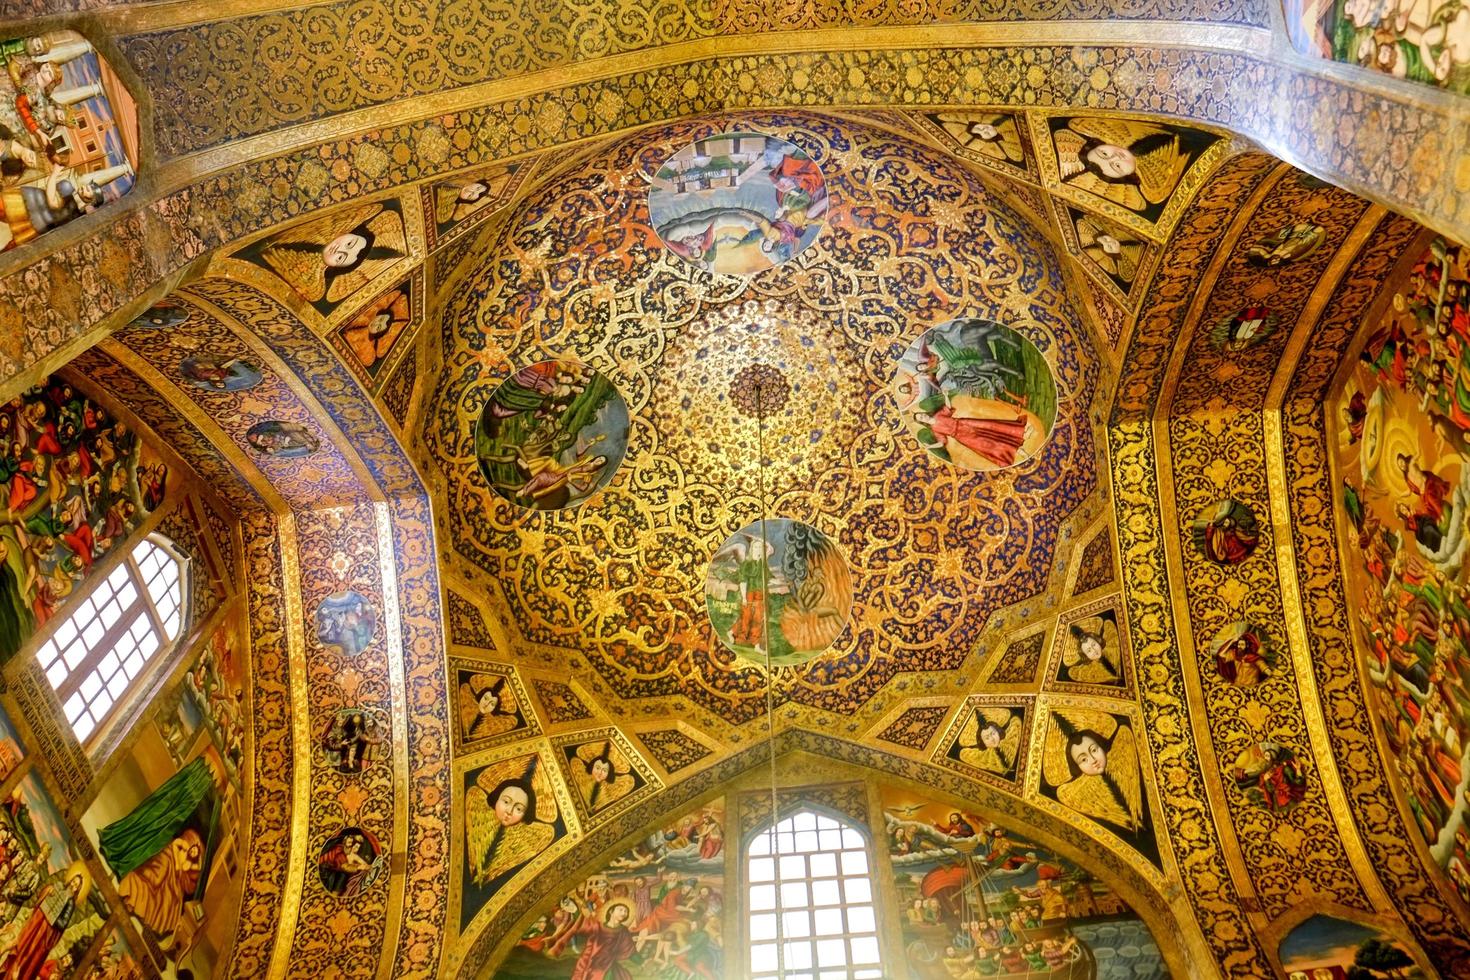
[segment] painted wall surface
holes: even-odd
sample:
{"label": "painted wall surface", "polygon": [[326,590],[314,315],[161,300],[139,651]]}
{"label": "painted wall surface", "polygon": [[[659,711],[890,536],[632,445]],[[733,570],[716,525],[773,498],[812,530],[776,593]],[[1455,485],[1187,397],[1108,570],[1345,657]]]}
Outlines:
{"label": "painted wall surface", "polygon": [[640,980],[667,977],[722,977],[725,840],[724,804],[717,800],[652,830],[642,842],[620,855],[565,895],[553,911],[537,920],[494,974],[504,980],[609,976]]}
{"label": "painted wall surface", "polygon": [[959,977],[1052,977],[1095,976],[1101,980],[1168,976],[1163,957],[1145,925],[1121,898],[1085,870],[1035,843],[967,811],[901,790],[883,790],[883,837],[892,865],[906,959],[913,976],[927,980],[948,980]]}
{"label": "painted wall surface", "polygon": [[27,245],[46,233],[118,199],[132,189],[138,158],[138,112],[122,83],[87,40],[75,31],[51,31],[0,42],[0,184],[0,252]]}
{"label": "painted wall surface", "polygon": [[1374,927],[1331,916],[1318,914],[1310,917],[1292,929],[1281,942],[1279,949],[1280,958],[1289,980],[1335,980],[1345,976],[1351,980],[1375,980],[1386,977],[1421,978],[1425,975],[1401,944]]}
{"label": "painted wall surface", "polygon": [[102,557],[129,536],[146,514],[162,505],[170,472],[137,432],[62,379],[54,377],[0,407],[0,666],[6,662],[61,608]]}
{"label": "painted wall surface", "polygon": [[1470,292],[1470,251],[1437,241],[1420,258],[1368,335],[1337,405],[1337,463],[1341,486],[1340,533],[1349,580],[1349,595],[1365,658],[1370,692],[1399,786],[1434,862],[1445,870],[1463,898],[1470,899],[1470,826],[1466,823],[1470,768],[1470,608],[1464,596],[1468,576],[1466,518],[1470,511]]}
{"label": "painted wall surface", "polygon": [[1470,5],[1460,0],[1283,0],[1287,27],[1294,47],[1303,54],[1313,54],[1461,93],[1470,92]]}
{"label": "painted wall surface", "polygon": [[213,977],[233,938],[234,921],[227,913],[241,877],[242,737],[245,712],[244,673],[231,624],[221,625],[175,685],[156,700],[150,717],[132,733],[128,746],[80,820],[153,959],[167,976],[187,970],[198,980]]}

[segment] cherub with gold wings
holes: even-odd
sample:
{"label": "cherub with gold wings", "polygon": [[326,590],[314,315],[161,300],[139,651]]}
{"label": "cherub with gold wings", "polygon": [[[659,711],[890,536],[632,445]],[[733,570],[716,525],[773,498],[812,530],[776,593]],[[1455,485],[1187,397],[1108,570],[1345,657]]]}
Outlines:
{"label": "cherub with gold wings", "polygon": [[1093,617],[1070,625],[1068,642],[1064,646],[1062,658],[1065,676],[1061,679],[1075,683],[1117,685],[1122,677],[1117,652],[1119,640],[1115,623],[1108,617]]}
{"label": "cherub with gold wings", "polygon": [[406,236],[400,212],[380,202],[333,210],[305,221],[247,249],[244,255],[277,275],[304,300],[324,314],[360,290],[406,253]]}
{"label": "cherub with gold wings", "polygon": [[1019,130],[1015,118],[1007,114],[983,113],[939,113],[934,118],[963,148],[973,150],[985,156],[1019,167],[1024,165],[1024,153]]}
{"label": "cherub with gold wings", "polygon": [[1145,245],[1140,239],[1117,226],[1089,215],[1080,215],[1075,224],[1080,250],[1104,273],[1122,282],[1126,288],[1132,285],[1138,273]]}
{"label": "cherub with gold wings", "polygon": [[1144,121],[1084,117],[1069,119],[1053,136],[1062,181],[1137,212],[1144,213],[1150,206],[1164,203],[1174,191],[1191,162],[1191,155],[1182,147],[1178,133],[1164,126]]}
{"label": "cherub with gold wings", "polygon": [[1078,813],[1098,821],[1125,839],[1153,844],[1135,736],[1126,720],[1105,712],[1076,709],[1057,710],[1048,731],[1043,761],[1043,781],[1054,791],[1056,800]]}
{"label": "cherub with gold wings", "polygon": [[458,690],[458,710],[462,740],[467,743],[500,735],[519,726],[521,722],[515,695],[506,677],[482,673],[476,673],[461,681]]}
{"label": "cherub with gold wings", "polygon": [[578,746],[569,759],[573,782],[586,804],[589,812],[594,813],[626,796],[637,787],[638,782],[625,755],[611,740],[591,742]]}
{"label": "cherub with gold wings", "polygon": [[554,824],[558,815],[554,787],[540,756],[535,754],[504,760],[481,771],[467,791],[465,804],[466,856],[474,883],[483,886],[529,861],[552,843],[556,836]]}
{"label": "cherub with gold wings", "polygon": [[971,712],[957,740],[959,762],[1010,779],[1014,774],[1022,733],[1021,721],[1011,708],[978,708]]}

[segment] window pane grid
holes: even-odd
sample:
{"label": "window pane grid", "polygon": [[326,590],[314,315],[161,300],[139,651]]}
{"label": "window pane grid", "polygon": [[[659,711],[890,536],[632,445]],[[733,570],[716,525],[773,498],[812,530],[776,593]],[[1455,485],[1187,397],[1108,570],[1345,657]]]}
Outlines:
{"label": "window pane grid", "polygon": [[862,835],[831,818],[805,810],[781,822],[752,840],[747,852],[747,895],[749,903],[750,976],[755,980],[863,980],[882,976],[866,842]]}
{"label": "window pane grid", "polygon": [[90,594],[76,604],[73,611],[38,649],[37,659],[52,686],[62,700],[64,710],[78,738],[84,741],[99,727],[157,653],[176,637],[182,619],[182,563],[152,541],[145,538]]}

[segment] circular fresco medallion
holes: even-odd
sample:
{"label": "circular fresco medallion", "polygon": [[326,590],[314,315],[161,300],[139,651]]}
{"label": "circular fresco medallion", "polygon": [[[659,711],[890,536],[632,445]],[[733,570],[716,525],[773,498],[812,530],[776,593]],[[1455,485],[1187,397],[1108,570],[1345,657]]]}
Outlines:
{"label": "circular fresco medallion", "polygon": [[1263,741],[1239,753],[1228,773],[1240,790],[1253,802],[1275,813],[1283,813],[1295,807],[1305,796],[1307,785],[1305,769],[1290,749],[1275,742]]}
{"label": "circular fresco medallion", "polygon": [[320,746],[325,762],[343,776],[360,774],[372,766],[383,753],[387,744],[387,724],[378,710],[360,707],[338,708],[322,731]]}
{"label": "circular fresco medallion", "polygon": [[482,409],[476,428],[475,448],[480,470],[495,492],[516,505],[535,510],[556,510],[577,507],[610,482],[623,460],[628,442],[629,414],[622,396],[608,377],[577,361],[556,360],[533,363],[500,383]]}
{"label": "circular fresco medallion", "polygon": [[376,612],[367,598],[355,591],[347,590],[327,596],[319,603],[316,614],[318,639],[325,645],[339,647],[347,656],[356,656],[368,647],[376,630]]}
{"label": "circular fresco medallion", "polygon": [[1307,221],[1285,225],[1246,248],[1246,257],[1252,264],[1268,267],[1273,267],[1292,263],[1313,253],[1326,241],[1327,233],[1322,226]]}
{"label": "circular fresco medallion", "polygon": [[1270,637],[1252,623],[1241,620],[1226,625],[1216,633],[1211,644],[1216,672],[1225,682],[1238,687],[1252,687],[1270,675],[1275,663],[1276,653]]}
{"label": "circular fresco medallion", "polygon": [[319,874],[324,888],[333,894],[345,897],[355,896],[370,888],[379,878],[387,865],[383,857],[383,847],[372,833],[359,827],[347,827],[331,837],[323,844],[318,857]]}
{"label": "circular fresco medallion", "polygon": [[166,329],[180,326],[189,321],[191,315],[188,309],[171,303],[161,302],[154,305],[131,320],[129,326],[144,329]]}
{"label": "circular fresco medallion", "polygon": [[247,430],[246,439],[251,448],[262,455],[284,458],[297,458],[309,455],[319,448],[319,439],[303,425],[295,422],[279,420],[268,420],[253,425]]}
{"label": "circular fresco medallion", "polygon": [[257,366],[241,358],[224,358],[209,356],[191,356],[182,360],[179,367],[180,374],[195,387],[209,391],[241,391],[251,389],[262,382],[262,373]]}
{"label": "circular fresco medallion", "polygon": [[1264,341],[1275,331],[1279,319],[1274,310],[1264,306],[1247,306],[1216,323],[1210,332],[1211,339],[1218,348],[1234,352],[1243,351]]}
{"label": "circular fresco medallion", "polygon": [[1203,509],[1194,520],[1191,530],[1195,545],[1208,560],[1221,565],[1234,565],[1250,557],[1258,547],[1260,531],[1256,517],[1249,506],[1233,498],[1227,498]]}
{"label": "circular fresco medallion", "polygon": [[1057,391],[1050,367],[1036,345],[1011,328],[983,318],[959,318],[926,330],[902,356],[895,382],[899,411],[908,429],[930,453],[960,468],[981,472],[1001,469],[1034,459],[1050,435],[1057,413]]}
{"label": "circular fresco medallion", "polygon": [[728,538],[711,559],[705,582],[706,604],[711,623],[721,642],[735,654],[763,664],[768,656],[772,666],[794,666],[812,659],[829,649],[846,627],[852,607],[852,583],[847,563],[833,541],[813,526],[785,518],[773,518],[749,524]]}
{"label": "circular fresco medallion", "polygon": [[824,223],[828,201],[825,181],[818,165],[799,147],[785,139],[754,132],[727,132],[693,142],[668,159],[654,176],[649,194],[650,222],[669,250],[706,271],[737,274],[756,274],[786,262],[816,241]]}

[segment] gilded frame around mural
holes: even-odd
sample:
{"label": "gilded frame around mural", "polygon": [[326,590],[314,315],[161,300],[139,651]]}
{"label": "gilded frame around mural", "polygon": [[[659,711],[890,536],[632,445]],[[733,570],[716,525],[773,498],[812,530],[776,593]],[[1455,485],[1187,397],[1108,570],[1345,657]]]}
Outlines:
{"label": "gilded frame around mural", "polygon": [[[1059,616],[1050,643],[1042,684],[1044,690],[1092,696],[1100,696],[1132,700],[1135,694],[1134,660],[1120,598],[1117,594],[1112,594],[1068,610]],[[1121,684],[1092,683],[1059,679],[1067,646],[1072,640],[1070,628],[1080,620],[1102,616],[1110,611],[1113,615],[1119,650],[1118,674]]]}
{"label": "gilded frame around mural", "polygon": [[1097,214],[1123,225],[1157,243],[1167,242],[1172,230],[1197,191],[1231,151],[1232,142],[1229,134],[1217,128],[1192,121],[1186,128],[1215,137],[1215,141],[1195,158],[1180,177],[1156,221],[1152,221],[1129,209],[1066,183],[1062,179],[1050,123],[1053,118],[1095,118],[1149,122],[1158,125],[1180,125],[1177,121],[1138,114],[1096,109],[1067,109],[1027,114],[1031,124],[1031,141],[1039,167],[1042,188],[1060,200],[1070,201],[1081,210]]}
{"label": "gilded frame around mural", "polygon": [[577,777],[571,768],[576,764],[579,748],[601,742],[617,749],[628,761],[631,768],[629,774],[641,778],[643,782],[609,804],[594,810],[580,789],[570,792],[583,827],[589,827],[613,818],[663,789],[663,781],[619,729],[611,726],[554,736],[550,741],[566,784],[576,787]]}
{"label": "gilded frame around mural", "polygon": [[[932,763],[950,769],[963,775],[1019,794],[1025,777],[1036,715],[1033,709],[1034,698],[999,695],[972,695],[963,701],[929,757]],[[1006,709],[1019,713],[1019,738],[1012,763],[1013,775],[1009,778],[967,763],[952,756],[951,752],[973,713],[986,708]]]}
{"label": "gilded frame around mural", "polygon": [[465,670],[504,678],[517,700],[518,709],[524,723],[523,727],[513,728],[499,734],[477,739],[465,739],[459,718],[451,726],[454,755],[478,752],[513,742],[527,741],[542,734],[540,722],[531,706],[527,690],[515,668],[509,665],[454,656],[449,656],[448,661],[449,678],[455,699],[459,697],[459,671]]}

